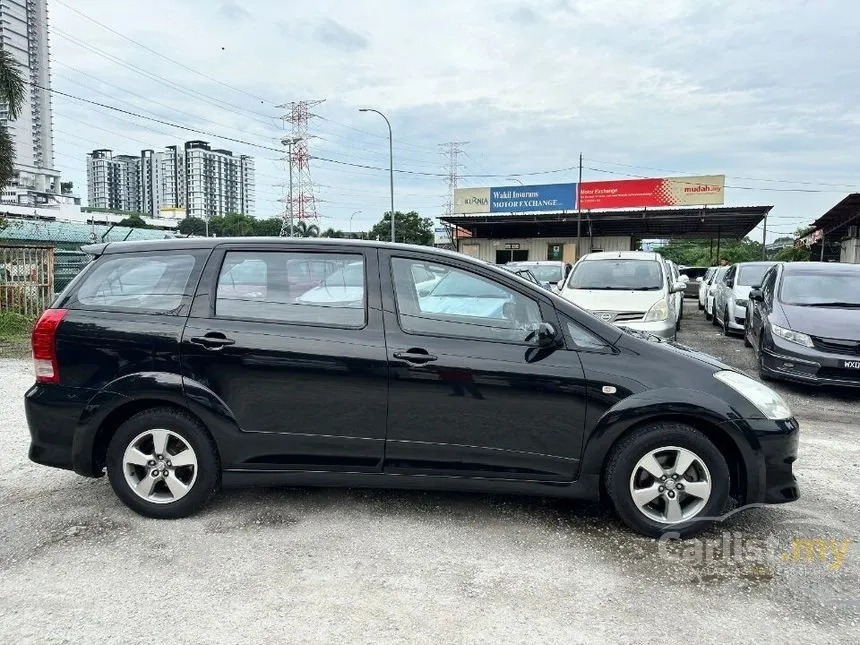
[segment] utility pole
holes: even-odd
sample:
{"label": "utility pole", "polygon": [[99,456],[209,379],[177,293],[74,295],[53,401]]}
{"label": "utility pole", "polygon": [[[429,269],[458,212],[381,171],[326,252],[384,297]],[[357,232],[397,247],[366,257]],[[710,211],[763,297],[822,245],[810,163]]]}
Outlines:
{"label": "utility pole", "polygon": [[[455,199],[454,195],[458,185],[461,166],[459,159],[459,155],[463,152],[462,146],[468,145],[469,141],[453,141],[439,144],[443,154],[447,161],[445,166],[447,187],[448,188],[444,214],[442,219],[449,219],[454,216]],[[448,245],[439,245],[442,247],[448,247],[455,250],[453,238]]]}
{"label": "utility pole", "polygon": [[[276,106],[287,111],[282,117],[285,123],[290,123],[290,134],[282,139],[282,144],[288,147],[289,180],[290,190],[287,198],[288,206],[283,216],[280,236],[293,236],[294,220],[312,219],[318,221],[319,217],[316,208],[316,200],[310,174],[308,144],[309,139],[313,138],[309,133],[309,120],[315,116],[310,109],[324,102],[324,99],[293,102]],[[297,187],[297,194],[293,195],[294,174]]]}
{"label": "utility pole", "polygon": [[581,250],[581,192],[583,157],[581,152],[579,158],[579,172],[576,196],[577,220],[577,231],[576,254],[576,261],[580,260]]}

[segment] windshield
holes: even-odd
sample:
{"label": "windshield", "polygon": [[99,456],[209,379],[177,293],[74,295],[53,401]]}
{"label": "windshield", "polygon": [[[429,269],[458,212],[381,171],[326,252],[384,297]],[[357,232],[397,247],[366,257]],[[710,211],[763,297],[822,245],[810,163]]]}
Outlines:
{"label": "windshield", "polygon": [[860,306],[860,290],[858,284],[860,277],[857,273],[844,273],[824,274],[817,272],[793,273],[784,276],[780,292],[780,302],[791,305],[812,305],[832,303],[846,303],[850,306]]}
{"label": "windshield", "polygon": [[614,260],[581,261],[574,268],[567,288],[574,289],[607,290],[629,290],[644,291],[659,290],[663,288],[663,275],[660,267],[660,263],[654,260],[620,259]]}
{"label": "windshield", "polygon": [[562,265],[555,265],[549,264],[545,265],[535,264],[517,264],[516,268],[526,268],[531,271],[537,280],[543,282],[549,282],[556,283],[563,278],[563,269]]}
{"label": "windshield", "polygon": [[757,264],[753,265],[743,265],[739,267],[738,276],[736,281],[736,285],[745,286],[751,286],[760,285],[764,275],[772,265],[768,264]]}

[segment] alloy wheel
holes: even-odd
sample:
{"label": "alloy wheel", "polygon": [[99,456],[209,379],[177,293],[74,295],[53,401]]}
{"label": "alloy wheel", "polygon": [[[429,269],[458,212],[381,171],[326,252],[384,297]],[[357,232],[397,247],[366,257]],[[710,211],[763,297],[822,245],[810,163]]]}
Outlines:
{"label": "alloy wheel", "polygon": [[704,508],[711,496],[712,484],[710,472],[700,456],[688,449],[675,446],[666,446],[651,451],[641,458],[634,467],[629,484],[629,491],[634,503],[642,514],[654,521],[664,524],[675,524],[687,521],[694,517]]}
{"label": "alloy wheel", "polygon": [[177,433],[164,429],[152,429],[140,433],[129,443],[124,452],[122,461],[124,478],[128,486],[136,495],[149,502],[161,504],[168,504],[183,498],[192,488],[197,478],[198,468],[197,456],[190,444]]}

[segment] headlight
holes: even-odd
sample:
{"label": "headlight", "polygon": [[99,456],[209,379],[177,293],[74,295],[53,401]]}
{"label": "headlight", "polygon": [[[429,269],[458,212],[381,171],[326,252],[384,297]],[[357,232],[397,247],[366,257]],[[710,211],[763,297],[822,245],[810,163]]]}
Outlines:
{"label": "headlight", "polygon": [[736,299],[735,304],[736,302],[736,306],[744,308],[748,305],[748,300],[744,299]]}
{"label": "headlight", "polygon": [[749,401],[763,413],[768,419],[775,420],[789,419],[793,416],[787,404],[777,392],[755,380],[737,372],[731,371],[719,371],[714,374],[715,378],[733,389]]}
{"label": "headlight", "polygon": [[773,334],[789,342],[801,345],[810,348],[814,347],[811,337],[806,334],[790,330],[779,326],[771,322],[770,324]]}
{"label": "headlight", "polygon": [[669,312],[668,309],[668,303],[666,299],[659,299],[649,310],[645,315],[643,321],[646,322],[654,322],[665,321],[668,317]]}

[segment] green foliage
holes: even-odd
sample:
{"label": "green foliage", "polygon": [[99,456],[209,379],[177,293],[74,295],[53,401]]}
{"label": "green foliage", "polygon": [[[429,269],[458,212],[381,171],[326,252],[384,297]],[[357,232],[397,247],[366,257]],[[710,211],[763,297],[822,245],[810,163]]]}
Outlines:
{"label": "green foliage", "polygon": [[[395,211],[395,238],[397,242],[411,244],[432,246],[434,241],[433,228],[433,221],[428,218],[423,218],[415,211],[404,213]],[[368,233],[369,239],[386,241],[390,240],[390,234],[391,216],[390,212],[386,212],[381,221],[376,224]]]}
{"label": "green foliage", "polygon": [[74,187],[73,182],[69,181],[67,182],[61,182],[60,186],[61,188],[61,193],[65,194],[72,193]]}
{"label": "green foliage", "polygon": [[141,216],[137,214],[133,214],[121,220],[117,225],[122,226],[134,228],[147,229],[154,228],[146,223]]}
{"label": "green foliage", "polygon": [[0,339],[8,339],[25,337],[30,334],[34,323],[33,319],[15,312],[9,311],[0,311]]}
{"label": "green foliage", "polygon": [[186,235],[204,236],[206,233],[206,221],[200,218],[190,217],[185,217],[179,224],[178,229],[179,233]]}
{"label": "green foliage", "polygon": [[810,261],[810,249],[805,246],[801,245],[783,248],[777,252],[773,259],[780,261]]}
{"label": "green foliage", "polygon": [[300,220],[294,223],[292,233],[293,237],[310,238],[314,238],[319,237],[320,231],[319,227],[315,224],[309,224],[304,220]]}
{"label": "green foliage", "polygon": [[714,240],[712,248],[710,240],[671,240],[668,245],[655,249],[666,258],[672,260],[680,265],[693,266],[713,266],[719,264],[719,259],[726,259],[729,264],[739,262],[756,261],[762,259],[762,244],[747,238],[740,240],[721,240],[719,247],[719,256],[717,256],[717,241]]}
{"label": "green foliage", "polygon": [[[9,120],[15,120],[19,116],[24,104],[26,88],[24,78],[20,70],[20,66],[7,49],[0,48],[0,103],[5,103]],[[14,161],[15,155],[14,142],[6,126],[0,123],[0,187],[4,187],[11,183],[15,175],[14,170]]]}

